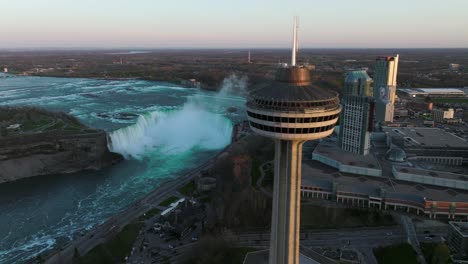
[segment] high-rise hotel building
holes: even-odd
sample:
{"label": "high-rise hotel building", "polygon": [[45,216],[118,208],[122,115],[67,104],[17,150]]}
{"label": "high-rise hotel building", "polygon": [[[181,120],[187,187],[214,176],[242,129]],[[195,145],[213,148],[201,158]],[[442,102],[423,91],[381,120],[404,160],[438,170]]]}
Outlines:
{"label": "high-rise hotel building", "polygon": [[399,54],[394,57],[390,56],[377,57],[374,72],[374,87],[373,91],[376,104],[375,115],[375,121],[378,123],[393,122],[394,111],[394,107],[396,91],[396,81],[397,77]]}
{"label": "high-rise hotel building", "polygon": [[362,155],[368,155],[370,148],[370,139],[373,126],[373,120],[374,104],[372,86],[372,80],[365,71],[359,70],[361,71],[352,71],[348,73],[345,79],[345,84],[343,92],[342,105],[342,109],[340,117],[340,122],[339,139],[338,144],[343,150]]}

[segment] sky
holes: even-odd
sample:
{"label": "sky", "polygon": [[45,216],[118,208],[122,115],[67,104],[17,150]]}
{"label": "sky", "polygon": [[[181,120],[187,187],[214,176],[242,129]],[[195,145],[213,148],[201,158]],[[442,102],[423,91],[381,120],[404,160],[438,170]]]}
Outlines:
{"label": "sky", "polygon": [[37,0],[0,0],[0,48],[16,49],[27,48],[288,48],[291,42],[293,16],[299,16],[299,46],[305,48],[468,48],[468,0],[302,0]]}

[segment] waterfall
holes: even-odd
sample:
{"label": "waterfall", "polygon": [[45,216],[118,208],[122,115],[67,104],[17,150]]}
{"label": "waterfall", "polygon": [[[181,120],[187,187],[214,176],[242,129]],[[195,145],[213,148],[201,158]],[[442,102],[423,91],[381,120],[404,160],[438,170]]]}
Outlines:
{"label": "waterfall", "polygon": [[135,124],[129,126],[115,131],[110,134],[111,141],[108,148],[113,152],[120,153],[127,159],[131,158],[140,159],[152,150],[158,148],[163,152],[170,154],[176,154],[184,152],[194,148],[198,148],[204,150],[211,150],[220,149],[228,145],[231,141],[232,129],[232,124],[230,120],[222,115],[210,112],[200,105],[189,102],[180,109],[167,112],[157,111],[148,113],[140,116]]}

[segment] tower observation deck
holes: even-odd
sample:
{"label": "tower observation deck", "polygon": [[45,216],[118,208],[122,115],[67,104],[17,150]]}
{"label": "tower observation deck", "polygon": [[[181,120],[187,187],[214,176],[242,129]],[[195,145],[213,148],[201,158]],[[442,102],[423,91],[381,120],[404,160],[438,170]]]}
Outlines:
{"label": "tower observation deck", "polygon": [[295,18],[294,27],[292,57],[291,66],[278,69],[275,80],[271,83],[264,85],[251,94],[246,105],[248,118],[251,129],[257,134],[271,138],[275,141],[275,153],[272,220],[269,259],[269,264],[299,264],[300,198],[302,151],[302,144],[309,140],[315,140],[329,136],[333,131],[341,110],[337,93],[323,89],[313,84],[310,71],[306,67],[296,66],[297,36],[297,21]]}

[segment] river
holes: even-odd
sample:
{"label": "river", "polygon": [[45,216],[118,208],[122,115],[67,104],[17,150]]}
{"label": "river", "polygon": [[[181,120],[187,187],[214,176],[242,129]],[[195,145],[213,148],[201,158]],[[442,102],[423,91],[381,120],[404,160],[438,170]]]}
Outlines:
{"label": "river", "polygon": [[[73,115],[89,126],[106,130],[111,135],[112,143],[108,148],[125,156],[126,160],[118,165],[95,172],[84,172],[75,174],[34,177],[0,185],[0,263],[19,263],[69,240],[99,224],[144,196],[159,185],[165,179],[177,177],[207,160],[230,143],[233,122],[243,120],[244,99],[226,92],[232,84],[231,80],[224,83],[225,88],[219,93],[184,88],[165,83],[139,80],[107,80],[18,76],[11,78],[0,78],[0,106],[38,106],[54,111],[62,111]],[[236,107],[237,111],[233,113],[226,111],[228,107]],[[244,85],[242,80],[233,85]]]}

